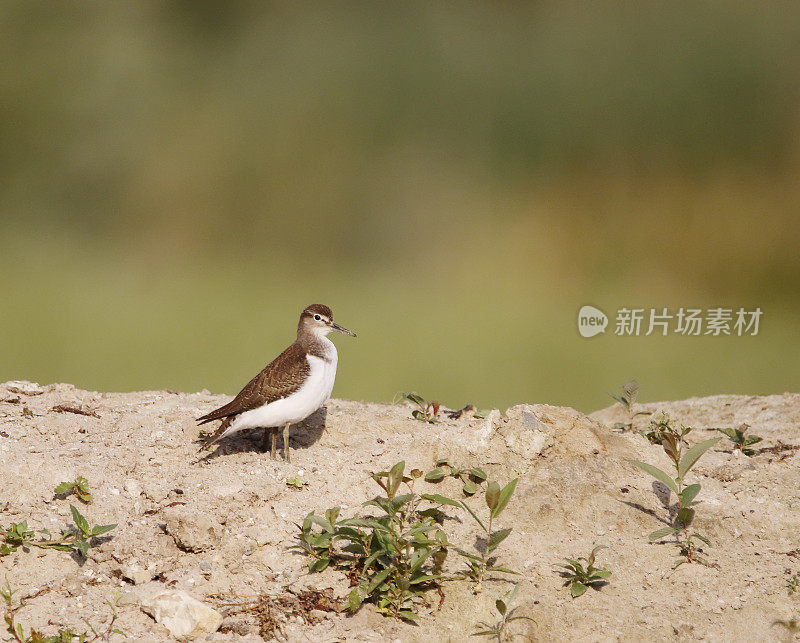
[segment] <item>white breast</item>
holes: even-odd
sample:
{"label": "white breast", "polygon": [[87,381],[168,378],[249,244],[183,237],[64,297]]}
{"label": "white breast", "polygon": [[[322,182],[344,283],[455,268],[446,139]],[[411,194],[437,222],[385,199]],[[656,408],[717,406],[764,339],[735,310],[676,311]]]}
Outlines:
{"label": "white breast", "polygon": [[336,374],[338,355],[334,344],[326,339],[327,344],[324,358],[311,355],[306,356],[310,369],[309,375],[298,390],[286,397],[240,415],[236,418],[224,435],[229,435],[246,428],[267,427],[278,427],[299,422],[306,418],[317,410],[329,399],[333,389]]}

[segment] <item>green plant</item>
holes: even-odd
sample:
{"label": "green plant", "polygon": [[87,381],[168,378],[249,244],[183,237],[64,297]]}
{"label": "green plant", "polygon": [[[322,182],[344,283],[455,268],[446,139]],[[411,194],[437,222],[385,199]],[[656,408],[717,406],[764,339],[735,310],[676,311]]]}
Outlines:
{"label": "green plant", "polygon": [[293,488],[297,490],[301,490],[304,486],[308,486],[308,482],[304,481],[298,472],[295,476],[287,478],[285,482],[288,487]]}
{"label": "green plant", "polygon": [[610,393],[608,395],[621,404],[625,410],[628,416],[628,423],[619,422],[615,423],[612,428],[618,430],[628,430],[632,429],[634,418],[640,415],[650,415],[651,411],[640,411],[634,412],[634,405],[639,393],[639,383],[635,380],[631,380],[621,386],[621,394],[617,395]]}
{"label": "green plant", "polygon": [[727,428],[715,429],[727,436],[734,446],[734,450],[740,450],[745,456],[751,456],[757,453],[754,449],[748,448],[752,445],[762,441],[763,438],[755,435],[745,435],[750,427],[747,423],[743,423],[737,429]]}
{"label": "green plant", "polygon": [[487,572],[496,571],[505,573],[518,574],[518,572],[505,567],[495,565],[495,559],[492,555],[497,548],[510,534],[513,529],[509,528],[493,531],[494,520],[498,518],[507,505],[515,489],[518,479],[514,479],[502,488],[494,481],[488,483],[485,495],[485,501],[489,511],[488,528],[472,509],[463,501],[459,503],[474,519],[486,535],[482,545],[478,550],[478,555],[459,548],[454,549],[467,560],[468,568],[464,574],[475,583],[474,591],[479,592]]}
{"label": "green plant", "polygon": [[[565,586],[570,586],[571,594],[573,598],[577,598],[586,592],[589,586],[602,584],[612,573],[604,568],[594,566],[597,551],[607,547],[603,545],[599,545],[593,549],[588,558],[582,557],[575,559],[565,558],[566,563],[557,563],[555,564],[568,570],[560,573],[566,578]],[[584,561],[586,566],[582,563],[579,561]]]}
{"label": "green plant", "polygon": [[83,502],[88,504],[92,502],[92,497],[89,488],[88,480],[82,476],[78,476],[73,482],[61,482],[54,490],[55,495],[62,495],[66,496],[73,493]]}
{"label": "green plant", "polygon": [[678,508],[674,518],[668,525],[649,534],[649,540],[654,541],[673,534],[678,538],[681,558],[675,561],[673,569],[684,563],[698,562],[704,564],[709,564],[706,560],[698,555],[696,539],[710,546],[710,541],[704,536],[696,532],[689,533],[689,528],[695,516],[695,510],[690,506],[702,487],[698,482],[684,487],[684,478],[691,468],[706,451],[722,438],[712,438],[689,447],[684,438],[690,430],[674,430],[665,419],[665,426],[662,432],[661,445],[674,467],[676,475],[674,477],[652,465],[635,460],[628,461],[664,484],[670,491],[675,493],[678,499]]}
{"label": "green plant", "polygon": [[[292,546],[313,558],[309,565],[310,572],[320,571],[333,564],[346,569],[354,585],[345,608],[354,613],[366,601],[373,602],[381,613],[410,621],[418,619],[417,609],[427,591],[438,587],[449,544],[445,533],[436,522],[442,505],[460,506],[457,501],[437,494],[417,494],[413,488],[414,481],[422,476],[422,471],[414,468],[408,477],[404,475],[405,462],[400,461],[387,472],[371,473],[371,477],[386,493],[362,504],[381,510],[380,515],[357,517],[339,520],[339,507],[331,508],[322,515],[310,512],[299,527],[298,544]],[[423,500],[433,505],[420,510]],[[404,484],[409,493],[398,493]]]}
{"label": "green plant", "polygon": [[71,629],[61,629],[54,635],[45,635],[33,629],[26,635],[21,624],[16,623],[16,613],[25,606],[25,599],[22,599],[15,607],[13,597],[19,590],[12,590],[7,578],[5,587],[0,587],[0,597],[5,603],[4,619],[7,626],[7,631],[13,637],[5,640],[21,643],[73,643],[76,639],[78,643],[88,643],[102,638],[106,639],[109,634],[114,633],[125,634],[122,630],[113,627],[117,618],[116,607],[119,600],[119,596],[113,601],[105,601],[111,611],[111,619],[104,631],[98,632],[86,618],[82,619],[90,629],[79,634]]}
{"label": "green plant", "polygon": [[509,623],[519,620],[526,620],[535,621],[531,617],[514,615],[518,608],[509,609],[517,594],[519,587],[518,583],[503,598],[495,600],[495,607],[500,616],[499,620],[492,624],[484,622],[480,622],[476,625],[481,629],[472,633],[471,636],[479,636],[494,637],[498,643],[511,639],[506,633],[506,629]]}
{"label": "green plant", "polygon": [[439,418],[440,406],[439,402],[426,400],[421,396],[414,392],[407,393],[401,392],[395,396],[393,403],[396,404],[403,401],[409,401],[418,408],[412,410],[412,417],[418,420],[430,423],[440,423],[441,419]]}
{"label": "green plant", "polygon": [[666,414],[662,412],[660,419],[650,421],[650,430],[643,435],[653,444],[663,445],[666,439],[669,442],[674,441],[686,444],[686,436],[694,429],[682,425],[678,428],[671,422]]}
{"label": "green plant", "polygon": [[[789,596],[796,595],[800,586],[800,577],[796,572],[787,579],[786,584]],[[786,570],[788,575],[791,570]]]}
{"label": "green plant", "polygon": [[[20,547],[27,551],[31,547],[64,551],[76,552],[85,557],[91,545],[92,539],[108,532],[115,528],[117,524],[91,526],[74,505],[70,505],[75,527],[62,530],[60,537],[54,539],[48,529],[42,529],[35,531],[28,529],[27,521],[12,523],[10,527],[0,531],[0,536],[4,542],[0,546],[0,556],[4,556],[16,551]],[[39,538],[34,537],[37,533],[43,535]]]}
{"label": "green plant", "polygon": [[473,495],[477,492],[479,484],[487,480],[487,474],[481,469],[476,467],[459,467],[453,464],[447,459],[438,459],[435,468],[425,474],[425,481],[430,482],[437,482],[449,476],[459,479],[462,483],[462,489],[465,495]]}

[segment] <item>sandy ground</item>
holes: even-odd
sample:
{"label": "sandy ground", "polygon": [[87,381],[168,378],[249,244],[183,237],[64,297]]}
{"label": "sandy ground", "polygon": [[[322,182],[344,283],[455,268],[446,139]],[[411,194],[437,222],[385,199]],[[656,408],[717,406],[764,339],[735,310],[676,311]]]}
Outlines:
{"label": "sandy ground", "polygon": [[[498,525],[514,530],[498,550],[499,563],[522,571],[518,611],[535,619],[514,624],[518,640],[573,641],[705,640],[726,641],[787,639],[789,634],[771,622],[800,615],[800,601],[787,591],[787,578],[800,570],[800,451],[775,449],[750,458],[730,451],[725,439],[699,461],[688,481],[701,483],[695,527],[713,540],[704,553],[714,566],[684,565],[672,572],[675,544],[649,544],[646,534],[662,525],[664,490],[624,459],[631,456],[667,468],[663,452],[640,435],[609,428],[625,416],[619,405],[586,416],[572,409],[542,405],[518,406],[484,419],[465,417],[432,425],[412,419],[409,407],[334,400],[292,433],[292,464],[272,460],[262,451],[260,432],[245,433],[223,441],[211,456],[198,458],[196,417],[229,399],[225,396],[167,392],[95,393],[64,384],[24,387],[0,384],[0,525],[27,519],[31,527],[57,530],[72,523],[68,505],[76,499],[54,497],[54,487],[81,474],[89,479],[95,501],[80,508],[93,524],[120,524],[85,560],[61,551],[21,550],[0,559],[0,573],[22,596],[40,593],[16,614],[19,623],[53,633],[60,626],[82,627],[81,616],[100,627],[108,621],[104,601],[121,593],[118,624],[133,641],[174,640],[165,628],[142,611],[140,602],[164,587],[182,590],[225,613],[208,595],[221,592],[248,594],[330,588],[338,599],[349,592],[346,575],[334,570],[308,575],[306,558],[288,551],[298,522],[310,511],[341,505],[343,515],[351,515],[379,490],[365,472],[386,469],[403,458],[410,467],[430,470],[438,456],[483,469],[501,483],[519,476],[517,491]],[[512,587],[507,578],[486,582],[477,596],[466,582],[447,583],[442,607],[433,599],[417,627],[383,617],[367,604],[354,616],[316,611],[310,624],[292,616],[280,625],[285,638],[294,641],[466,641],[479,620],[495,620],[494,600]],[[800,394],[760,397],[721,396],[642,405],[636,408],[667,413],[676,421],[693,426],[692,442],[716,435],[710,429],[747,423],[765,440],[756,447],[799,445]],[[586,555],[595,544],[607,544],[598,561],[613,572],[608,584],[573,600],[552,564],[565,556]],[[254,616],[226,615],[221,628],[206,639],[214,641],[259,641],[258,624]],[[454,510],[448,528],[455,543],[470,549],[477,533],[469,517]],[[459,484],[450,478],[437,485],[423,483],[418,490],[462,497]],[[299,473],[308,484],[298,491],[287,486],[286,479]],[[446,566],[453,573],[464,565],[452,554]],[[93,413],[88,415],[53,410],[60,405]],[[646,428],[649,418],[639,416],[634,428]],[[480,508],[482,498],[467,501]]]}

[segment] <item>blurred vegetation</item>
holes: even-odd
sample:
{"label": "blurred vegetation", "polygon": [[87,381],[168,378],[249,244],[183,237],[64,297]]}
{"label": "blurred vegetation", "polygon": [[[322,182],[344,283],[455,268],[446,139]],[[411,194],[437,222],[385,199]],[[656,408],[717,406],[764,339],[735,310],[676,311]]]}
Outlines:
{"label": "blurred vegetation", "polygon": [[[327,303],[359,339],[341,338],[337,396],[388,401],[399,390],[415,390],[451,405],[501,406],[521,401],[563,403],[587,410],[606,406],[607,393],[635,376],[642,385],[642,401],[722,392],[763,393],[799,389],[798,369],[786,356],[797,354],[800,262],[800,118],[800,4],[784,2],[618,3],[220,3],[187,1],[167,3],[5,2],[0,9],[0,225],[0,377],[68,382],[100,390],[154,388],[234,392],[291,340],[298,311],[311,302]],[[612,321],[605,335],[583,339],[576,333],[576,311],[587,302],[608,312],[627,307],[761,307],[764,312],[759,337],[614,337]]]}

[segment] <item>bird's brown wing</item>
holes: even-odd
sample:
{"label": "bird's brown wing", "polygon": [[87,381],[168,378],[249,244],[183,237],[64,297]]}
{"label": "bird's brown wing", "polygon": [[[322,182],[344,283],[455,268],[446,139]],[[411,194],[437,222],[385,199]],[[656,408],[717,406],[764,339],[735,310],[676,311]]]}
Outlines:
{"label": "bird's brown wing", "polygon": [[295,342],[268,365],[245,386],[231,402],[199,418],[197,423],[202,424],[215,420],[234,416],[288,396],[299,388],[310,372],[310,366],[305,356],[305,352],[299,343]]}

